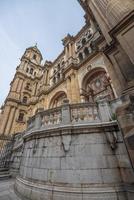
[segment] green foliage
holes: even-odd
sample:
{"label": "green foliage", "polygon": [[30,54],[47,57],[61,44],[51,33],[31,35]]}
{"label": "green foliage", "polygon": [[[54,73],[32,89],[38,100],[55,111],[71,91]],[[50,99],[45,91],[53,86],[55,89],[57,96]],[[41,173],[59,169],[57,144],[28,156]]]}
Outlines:
{"label": "green foliage", "polygon": [[112,113],[111,118],[112,121],[117,120],[117,118],[116,113]]}

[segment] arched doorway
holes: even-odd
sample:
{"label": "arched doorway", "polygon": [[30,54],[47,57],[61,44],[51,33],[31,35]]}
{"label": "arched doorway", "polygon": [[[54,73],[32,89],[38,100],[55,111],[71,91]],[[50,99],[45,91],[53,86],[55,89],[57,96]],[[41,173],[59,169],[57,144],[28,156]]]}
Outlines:
{"label": "arched doorway", "polygon": [[106,69],[100,68],[96,68],[87,73],[83,79],[82,86],[82,90],[81,95],[83,98],[85,102],[95,102],[99,99],[104,99],[110,100],[114,99],[114,93],[111,85],[111,81],[108,75],[105,70]]}
{"label": "arched doorway", "polygon": [[62,105],[64,99],[67,99],[67,96],[65,92],[63,91],[59,91],[61,92],[57,92],[51,100],[50,103],[49,108],[53,108],[58,107]]}

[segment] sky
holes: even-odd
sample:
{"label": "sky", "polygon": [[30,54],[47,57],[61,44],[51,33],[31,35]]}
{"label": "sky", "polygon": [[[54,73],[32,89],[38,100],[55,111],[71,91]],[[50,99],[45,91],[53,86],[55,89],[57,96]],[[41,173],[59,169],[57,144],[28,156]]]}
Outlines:
{"label": "sky", "polygon": [[41,52],[43,56],[44,61],[49,60],[53,61],[63,49],[62,40],[69,32],[71,35],[75,35],[83,27],[85,23],[84,17],[84,12],[82,8],[76,0],[0,0],[0,106],[3,104],[6,97],[10,88],[10,83],[14,76],[16,69],[17,65],[19,65],[20,59],[24,52],[27,47],[34,46],[37,42],[37,45]]}

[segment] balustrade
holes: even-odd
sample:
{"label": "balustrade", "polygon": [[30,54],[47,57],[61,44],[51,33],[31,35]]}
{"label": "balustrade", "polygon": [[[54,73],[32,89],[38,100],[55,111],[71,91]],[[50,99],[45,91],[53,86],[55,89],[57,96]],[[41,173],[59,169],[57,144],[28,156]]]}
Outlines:
{"label": "balustrade", "polygon": [[41,112],[42,118],[42,126],[57,125],[61,123],[61,108],[56,108],[52,109],[45,111],[42,113]]}
{"label": "balustrade", "polygon": [[71,105],[71,119],[72,123],[90,122],[100,121],[99,120],[99,116],[98,112],[97,105],[88,103],[80,103],[82,104],[77,104]]}
{"label": "balustrade", "polygon": [[97,104],[95,103],[87,103],[69,104],[69,103],[65,101],[63,105],[59,107],[50,109],[43,111],[38,112],[36,115],[29,119],[28,123],[28,127],[27,130],[37,130],[42,129],[42,130],[46,128],[62,126],[80,124],[88,124],[104,122],[108,122],[112,120],[111,115],[112,117],[113,110],[111,107],[111,106],[107,100],[100,100]]}
{"label": "balustrade", "polygon": [[64,104],[60,107],[55,108],[46,110],[42,112],[37,113],[36,115],[29,119],[28,123],[28,127],[27,129],[28,131],[31,130],[47,128],[62,125],[64,126],[68,124],[75,124],[84,123],[99,122],[100,119],[99,118],[98,109],[96,104],[87,103],[73,104],[71,105],[67,103],[65,104]]}

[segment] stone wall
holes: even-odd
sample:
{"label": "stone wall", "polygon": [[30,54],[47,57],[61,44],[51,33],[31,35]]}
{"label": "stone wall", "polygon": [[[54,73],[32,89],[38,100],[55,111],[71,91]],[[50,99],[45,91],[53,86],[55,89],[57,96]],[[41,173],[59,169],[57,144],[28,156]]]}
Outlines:
{"label": "stone wall", "polygon": [[92,125],[72,126],[60,127],[56,129],[50,129],[42,131],[33,131],[24,136],[25,142],[23,155],[20,170],[20,176],[16,179],[16,183],[15,187],[17,192],[24,198],[31,199],[42,199],[65,200],[86,199],[121,200],[127,199],[126,192],[123,186],[124,182],[130,184],[134,181],[131,167],[125,146],[123,142],[121,133],[118,130],[116,123],[110,122],[109,123]]}
{"label": "stone wall", "polygon": [[16,177],[19,173],[19,171],[21,163],[22,156],[23,150],[23,134],[25,133],[18,133],[14,135],[14,144],[12,149],[12,153],[10,163],[10,173],[12,177]]}

